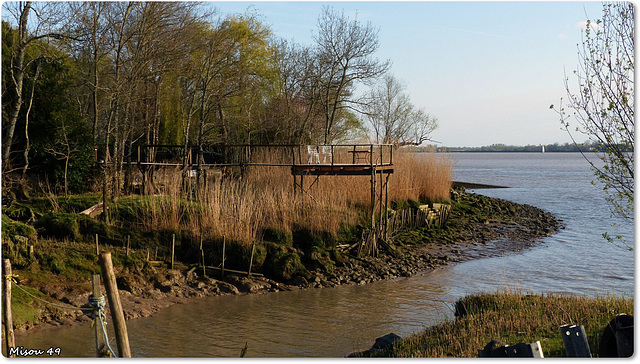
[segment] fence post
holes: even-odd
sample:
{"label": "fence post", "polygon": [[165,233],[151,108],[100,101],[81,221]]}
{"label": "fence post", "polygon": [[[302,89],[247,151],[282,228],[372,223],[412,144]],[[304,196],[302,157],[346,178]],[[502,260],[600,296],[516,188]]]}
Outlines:
{"label": "fence post", "polygon": [[[95,307],[93,311],[94,323],[94,328],[96,344],[96,353],[97,357],[106,357],[110,356],[106,348],[106,339],[102,330],[102,327],[98,320],[102,320],[99,316],[99,312]],[[98,274],[93,275],[91,280],[92,288],[92,294],[94,298],[100,297],[102,295],[101,291],[100,282],[100,275]]]}
{"label": "fence post", "polygon": [[11,299],[12,275],[11,261],[8,259],[4,259],[3,263],[4,279],[4,294],[3,307],[4,331],[6,348],[7,352],[5,353],[7,357],[15,357],[15,355],[10,355],[10,348],[15,347],[15,339],[13,327]]}
{"label": "fence post", "polygon": [[96,251],[96,255],[98,256],[100,255],[99,250],[99,239],[98,234],[95,234]]}
{"label": "fence post", "polygon": [[564,325],[559,327],[562,335],[566,351],[567,357],[580,357],[584,358],[586,357],[590,358],[591,356],[586,334],[582,325],[578,326],[574,325]]}
{"label": "fence post", "polygon": [[172,240],[171,257],[171,268],[173,271],[174,267],[174,260],[175,242],[175,234],[172,234]]}
{"label": "fence post", "polygon": [[202,236],[200,236],[200,244],[201,262],[202,266],[203,276],[205,278],[207,277],[206,274],[205,257],[203,247],[203,243]]}
{"label": "fence post", "polygon": [[221,273],[221,278],[225,277],[224,276],[225,260],[226,240],[226,239],[223,235],[223,247],[222,256]]}
{"label": "fence post", "polygon": [[252,264],[254,253],[255,247],[255,243],[256,242],[252,243],[252,249],[251,253],[250,262],[248,273],[248,277],[252,276],[251,275]]}
{"label": "fence post", "polygon": [[113,321],[117,344],[120,357],[131,357],[129,342],[126,324],[118,291],[110,252],[106,252],[100,255],[100,263],[102,274],[103,274],[105,287]]}

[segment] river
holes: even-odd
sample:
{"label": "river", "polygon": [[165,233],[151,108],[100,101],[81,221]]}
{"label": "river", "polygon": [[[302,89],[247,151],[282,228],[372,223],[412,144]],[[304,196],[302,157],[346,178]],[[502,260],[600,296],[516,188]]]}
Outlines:
{"label": "river", "polygon": [[[134,357],[238,357],[243,347],[247,345],[246,357],[342,357],[350,352],[370,348],[375,338],[391,332],[405,336],[452,317],[452,303],[467,294],[504,288],[533,292],[577,293],[591,296],[609,294],[634,296],[634,253],[624,248],[633,244],[633,222],[612,216],[601,189],[591,184],[593,176],[582,156],[575,153],[456,153],[450,155],[454,162],[454,180],[506,186],[511,188],[477,190],[473,192],[536,206],[552,213],[564,221],[566,228],[546,239],[539,245],[521,252],[465,262],[406,278],[357,286],[346,286],[255,295],[214,297],[198,299],[192,303],[172,306],[153,316],[128,322],[131,350]],[[62,357],[90,357],[94,355],[93,334],[86,326],[45,330],[17,337],[17,344],[29,348],[61,347]],[[605,231],[613,236],[622,235],[627,242],[616,244],[607,243],[602,236]]]}

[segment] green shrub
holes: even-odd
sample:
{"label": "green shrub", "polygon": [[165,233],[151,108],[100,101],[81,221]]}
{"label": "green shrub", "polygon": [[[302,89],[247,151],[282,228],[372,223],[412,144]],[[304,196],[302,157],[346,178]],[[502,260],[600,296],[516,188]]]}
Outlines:
{"label": "green shrub", "polygon": [[267,242],[265,244],[266,256],[263,267],[263,271],[267,274],[277,279],[288,280],[298,275],[304,276],[305,278],[309,278],[309,273],[301,261],[299,253],[295,249],[279,244]]}
{"label": "green shrub", "polygon": [[312,232],[309,228],[298,226],[295,227],[293,234],[293,246],[303,251],[305,255],[310,255],[314,247],[318,247],[325,250],[330,250],[334,248],[336,243],[336,237],[332,234],[328,232]]}
{"label": "green shrub", "polygon": [[76,241],[81,239],[81,236],[77,219],[78,215],[76,214],[65,213],[61,214],[46,214],[38,221],[44,229],[44,235],[61,239],[67,238]]}
{"label": "green shrub", "polygon": [[270,227],[266,227],[268,228],[263,229],[262,233],[264,241],[267,241],[282,244],[288,246],[292,246],[293,242],[293,233],[289,230],[282,230]]}
{"label": "green shrub", "polygon": [[35,229],[31,226],[11,219],[6,215],[2,214],[1,220],[2,226],[2,232],[5,237],[24,236],[30,239],[35,240],[37,237],[37,233]]}

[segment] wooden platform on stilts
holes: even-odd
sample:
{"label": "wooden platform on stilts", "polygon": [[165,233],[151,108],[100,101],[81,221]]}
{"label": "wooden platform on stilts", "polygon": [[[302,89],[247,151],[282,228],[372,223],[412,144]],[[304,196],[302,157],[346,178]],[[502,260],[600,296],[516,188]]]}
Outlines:
{"label": "wooden platform on stilts", "polygon": [[[389,144],[271,145],[232,145],[226,144],[204,145],[143,145],[134,145],[126,154],[127,160],[120,162],[129,168],[128,173],[134,175],[133,167],[137,166],[141,181],[139,190],[147,192],[147,185],[157,178],[155,171],[162,169],[173,169],[181,171],[181,183],[189,191],[207,187],[207,175],[222,181],[225,175],[243,177],[253,168],[269,167],[290,168],[293,179],[293,193],[302,199],[309,198],[315,202],[311,189],[317,184],[320,176],[368,176],[371,195],[371,225],[358,250],[358,255],[376,255],[378,250],[378,239],[387,239],[388,203],[389,178],[394,172],[393,158],[394,146]],[[305,183],[305,176],[311,176],[311,183]],[[99,163],[106,167],[105,161]]]}
{"label": "wooden platform on stilts", "polygon": [[311,175],[315,176],[324,175],[372,175],[372,168],[376,174],[392,174],[394,170],[392,164],[376,165],[372,166],[369,164],[337,164],[329,165],[319,164],[317,165],[311,164],[292,165],[292,174],[297,175]]}

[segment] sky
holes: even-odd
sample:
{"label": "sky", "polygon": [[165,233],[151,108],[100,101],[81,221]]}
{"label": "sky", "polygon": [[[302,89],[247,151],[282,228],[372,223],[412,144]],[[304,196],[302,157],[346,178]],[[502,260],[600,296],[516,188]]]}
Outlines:
{"label": "sky", "polygon": [[[513,145],[533,145],[571,142],[569,135],[561,127],[558,115],[548,106],[559,105],[561,98],[566,99],[564,79],[569,76],[571,85],[575,90],[576,82],[571,73],[578,67],[578,46],[581,42],[584,22],[602,17],[602,3],[578,1],[572,2],[415,2],[367,2],[363,1],[349,2],[237,2],[209,2],[222,14],[244,13],[248,8],[260,15],[276,36],[311,46],[322,7],[328,5],[352,18],[369,23],[379,29],[379,48],[377,58],[392,61],[391,73],[405,84],[412,103],[438,119],[439,127],[431,136],[443,146],[481,146],[499,143]],[[578,136],[577,141],[585,141],[586,137]]]}

